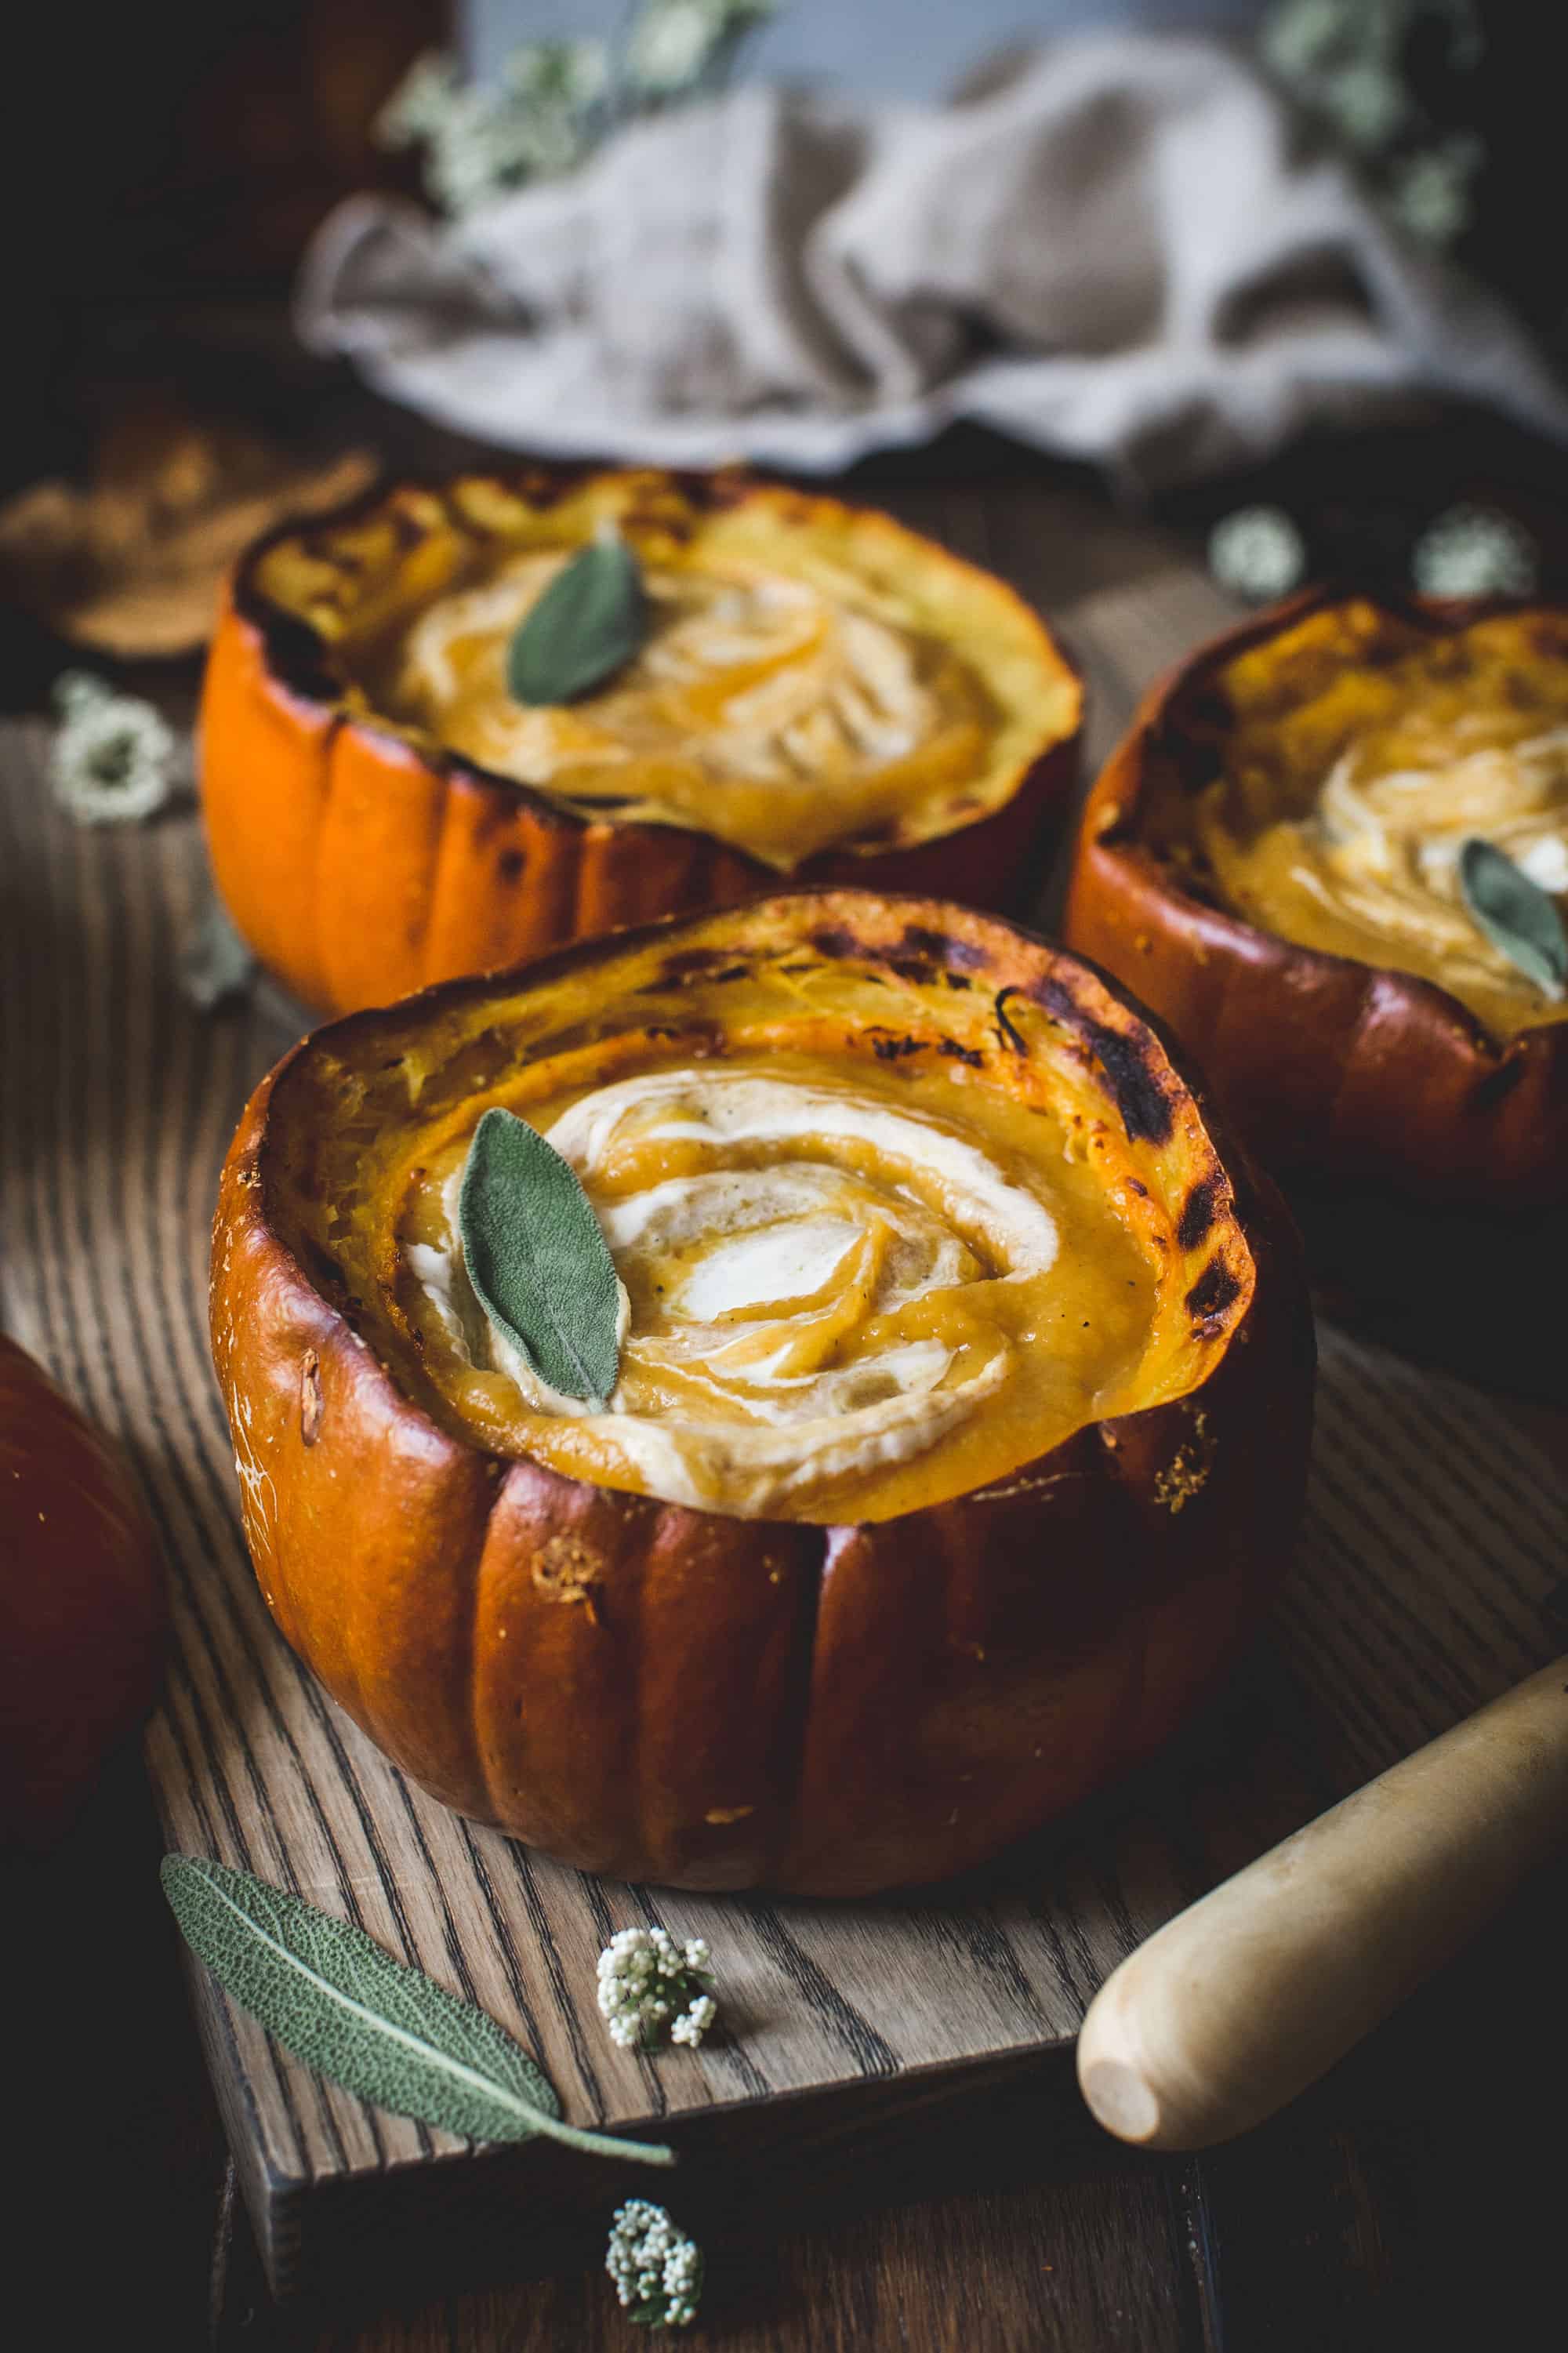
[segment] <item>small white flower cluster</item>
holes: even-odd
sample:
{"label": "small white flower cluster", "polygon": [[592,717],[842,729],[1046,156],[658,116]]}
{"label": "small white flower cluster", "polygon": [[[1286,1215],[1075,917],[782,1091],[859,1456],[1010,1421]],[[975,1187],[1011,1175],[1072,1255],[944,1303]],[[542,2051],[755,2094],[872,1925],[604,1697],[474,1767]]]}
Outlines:
{"label": "small white flower cluster", "polygon": [[1485,158],[1480,141],[1471,133],[1457,133],[1404,161],[1390,174],[1387,201],[1394,216],[1410,234],[1439,248],[1453,243],[1468,225],[1473,208],[1471,185]]}
{"label": "small white flower cluster", "polygon": [[696,2049],[718,2015],[710,1972],[710,1947],[700,1937],[678,1946],[663,1927],[624,1929],[615,1934],[597,1964],[597,2002],[613,2041],[622,2047],[653,2048],[666,2039]]}
{"label": "small white flower cluster", "polygon": [[615,2285],[620,2305],[637,2324],[658,2327],[684,2327],[695,2319],[703,2284],[703,2259],[696,2244],[678,2232],[666,2209],[644,2200],[627,2200],[616,2211],[609,2236],[605,2267]]}
{"label": "small white flower cluster", "polygon": [[619,56],[601,38],[531,40],[510,52],[494,84],[466,84],[451,57],[430,52],[416,59],[376,121],[376,136],[388,148],[421,147],[425,186],[434,204],[458,220],[534,182],[571,172],[622,121],[721,88],[747,34],[771,17],[778,0],[644,0],[626,34]]}
{"label": "small white flower cluster", "polygon": [[1436,597],[1524,596],[1533,592],[1539,573],[1535,546],[1528,533],[1510,518],[1490,509],[1458,504],[1439,515],[1419,538],[1412,554],[1412,577],[1419,593]]}
{"label": "small white flower cluster", "polygon": [[1229,593],[1243,600],[1261,603],[1283,596],[1300,584],[1306,571],[1306,551],[1300,533],[1291,518],[1280,509],[1262,504],[1238,509],[1215,525],[1208,541],[1208,563],[1215,580]]}
{"label": "small white flower cluster", "polygon": [[1439,248],[1452,243],[1468,225],[1474,211],[1474,183],[1485,162],[1484,144],[1469,131],[1447,132],[1431,116],[1408,69],[1415,53],[1456,76],[1475,69],[1484,55],[1482,0],[1276,0],[1258,31],[1259,52],[1265,64],[1303,108],[1328,126],[1363,169],[1396,219],[1410,232]]}
{"label": "small white flower cluster", "polygon": [[154,707],[140,699],[119,693],[90,673],[68,670],[56,681],[52,696],[60,719],[51,745],[50,774],[56,800],[79,824],[98,825],[143,819],[163,806],[183,776],[184,763],[174,733]]}
{"label": "small white flower cluster", "polygon": [[530,41],[510,54],[498,89],[463,83],[454,60],[439,52],[417,58],[377,120],[377,135],[388,147],[421,146],[426,187],[433,201],[453,218],[462,218],[536,179],[558,176],[573,168],[593,143],[595,111],[603,97],[608,75],[607,53],[602,40]]}
{"label": "small white flower cluster", "polygon": [[667,100],[710,88],[739,41],[773,15],[776,0],[646,0],[626,38],[626,76],[632,87],[648,97]]}

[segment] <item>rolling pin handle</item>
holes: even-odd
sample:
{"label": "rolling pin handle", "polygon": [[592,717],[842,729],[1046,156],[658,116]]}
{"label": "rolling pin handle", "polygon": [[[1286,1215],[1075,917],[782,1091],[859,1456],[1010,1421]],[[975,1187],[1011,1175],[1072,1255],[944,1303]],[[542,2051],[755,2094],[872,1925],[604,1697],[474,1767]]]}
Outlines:
{"label": "rolling pin handle", "polygon": [[1115,1969],[1088,2010],[1078,2042],[1078,2074],[1085,2101],[1099,2121],[1120,2138],[1149,2148],[1194,2149],[1229,2138],[1262,2121],[1322,2074],[1488,1920],[1568,1834],[1568,1660],[1558,1661],[1339,1803],[1166,1924]]}

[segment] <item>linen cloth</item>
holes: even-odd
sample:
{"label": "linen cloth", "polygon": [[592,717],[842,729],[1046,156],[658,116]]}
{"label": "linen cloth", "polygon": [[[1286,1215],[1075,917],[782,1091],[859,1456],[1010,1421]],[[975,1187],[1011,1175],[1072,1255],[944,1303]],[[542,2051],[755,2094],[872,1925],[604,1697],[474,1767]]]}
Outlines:
{"label": "linen cloth", "polygon": [[1211,39],[1117,33],[1068,38],[997,70],[946,107],[860,104],[760,85],[626,126],[573,176],[529,188],[449,226],[399,200],[358,196],[334,211],[312,241],[298,287],[298,327],[315,351],[350,354],[378,390],[448,425],[507,447],[702,466],[747,458],[806,471],[835,470],[876,448],[915,442],[963,417],[1152,486],[1260,459],[1312,419],[1346,420],[1424,389],[1486,402],[1549,434],[1568,438],[1568,401],[1500,305],[1395,230],[1335,161],[1300,156],[1287,108],[1240,57]]}

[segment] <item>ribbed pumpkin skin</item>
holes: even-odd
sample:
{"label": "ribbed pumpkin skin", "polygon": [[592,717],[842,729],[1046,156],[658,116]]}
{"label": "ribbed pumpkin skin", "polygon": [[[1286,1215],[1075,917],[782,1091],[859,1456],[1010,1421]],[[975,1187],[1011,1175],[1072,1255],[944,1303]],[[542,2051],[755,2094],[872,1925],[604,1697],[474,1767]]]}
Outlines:
{"label": "ribbed pumpkin skin", "polygon": [[[708,834],[659,824],[586,822],[542,796],[450,754],[427,758],[395,733],[345,712],[310,629],[268,605],[253,586],[257,562],[281,532],[259,543],[240,565],[211,644],[200,718],[200,789],[208,848],[218,890],[237,927],[268,969],[308,1005],[335,1014],[379,1005],[447,977],[505,967],[579,938],[688,910],[729,906],[781,887],[779,873]],[[856,886],[942,895],[1009,913],[1028,906],[1052,824],[1063,818],[1078,779],[1081,725],[1048,741],[993,813],[939,838],[865,856],[844,850],[813,857],[789,881],[799,887]],[[1040,628],[1051,662],[1070,680],[1071,667]],[[970,571],[931,546],[930,560]],[[868,514],[866,527],[898,528]],[[784,499],[760,488],[743,496]]]}
{"label": "ribbed pumpkin skin", "polygon": [[[215,1230],[212,1311],[215,1358],[239,1455],[247,1535],[262,1590],[282,1631],[337,1699],[392,1758],[446,1802],[584,1868],[689,1887],[849,1894],[941,1877],[971,1866],[1128,1769],[1163,1742],[1206,1694],[1257,1624],[1287,1566],[1305,1476],[1314,1353],[1297,1240],[1275,1194],[1215,1146],[1206,1116],[1140,1016],[1095,971],[1000,922],[931,902],[842,892],[795,897],[567,950],[509,981],[547,991],[552,976],[668,943],[672,970],[695,939],[710,958],[771,949],[882,961],[920,989],[932,1023],[1005,987],[1043,1007],[1119,1115],[1161,1132],[1142,1165],[1178,1188],[1182,1274],[1208,1370],[1189,1396],[1087,1429],[994,1487],[880,1523],[850,1527],[733,1519],[574,1481],[528,1460],[493,1460],[412,1402],[358,1331],[324,1253],[310,1274],[279,1235],[272,1198],[296,1139],[304,1056],[328,1055],[333,1074],[390,1069],[401,1043],[451,1006],[502,994],[499,981],[451,983],[413,1003],[337,1024],[295,1050],[252,1097],[226,1161]],[[1254,1291],[1232,1310],[1217,1274],[1240,1236],[1257,1269]]]}
{"label": "ribbed pumpkin skin", "polygon": [[[1509,1210],[1548,1206],[1568,1198],[1568,1024],[1543,1025],[1500,1044],[1456,997],[1426,981],[1295,945],[1194,896],[1142,839],[1141,818],[1156,768],[1182,759],[1186,712],[1196,709],[1215,676],[1236,656],[1342,598],[1342,591],[1313,590],[1259,614],[1207,644],[1152,688],[1089,793],[1077,840],[1063,929],[1068,944],[1106,965],[1163,1018],[1199,1060],[1214,1090],[1260,1159],[1281,1174],[1358,1180],[1421,1200]],[[1400,608],[1439,628],[1459,630],[1497,606],[1415,601]]]}
{"label": "ribbed pumpkin skin", "polygon": [[163,1558],[125,1465],[20,1346],[0,1335],[0,1841],[44,1845],[67,1827],[109,1751],[151,1705],[162,1670],[168,1628]]}

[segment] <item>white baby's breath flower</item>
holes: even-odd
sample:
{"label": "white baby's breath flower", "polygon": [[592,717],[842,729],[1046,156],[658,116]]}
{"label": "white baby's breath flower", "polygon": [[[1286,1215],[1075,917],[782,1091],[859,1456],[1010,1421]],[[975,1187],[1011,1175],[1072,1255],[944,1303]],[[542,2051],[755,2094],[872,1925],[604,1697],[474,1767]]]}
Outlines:
{"label": "white baby's breath flower", "polygon": [[421,148],[424,187],[433,202],[454,220],[463,218],[539,180],[562,176],[581,164],[605,136],[627,119],[721,87],[747,33],[773,15],[777,0],[646,0],[616,55],[602,38],[542,39],[521,43],[509,54],[493,83],[467,84],[451,57],[433,51],[417,59],[376,119],[375,134],[384,146]]}
{"label": "white baby's breath flower", "polygon": [[50,749],[51,779],[57,802],[80,825],[137,822],[164,805],[179,778],[178,747],[173,731],[151,703],[117,692],[86,672],[66,672],[55,686],[53,699],[62,716]]}
{"label": "white baby's breath flower", "polygon": [[624,1929],[615,1934],[597,1964],[597,2002],[613,2041],[624,2048],[652,2048],[666,2041],[696,2049],[717,2016],[707,1941],[697,1937],[679,1946],[663,1927]]}
{"label": "white baby's breath flower", "polygon": [[628,38],[626,53],[627,76],[641,90],[664,95],[675,93],[699,78],[710,55],[713,40],[711,12],[699,0],[658,0],[642,13]]}
{"label": "white baby's breath flower", "polygon": [[1536,586],[1539,559],[1530,535],[1510,518],[1489,508],[1461,504],[1447,510],[1422,533],[1412,554],[1412,577],[1419,594],[1438,597],[1468,598],[1495,596],[1529,596]]}
{"label": "white baby's breath flower", "polygon": [[1215,523],[1208,541],[1208,562],[1215,581],[1232,595],[1247,601],[1265,602],[1285,595],[1300,584],[1306,571],[1306,551],[1300,531],[1290,517],[1279,509],[1261,504],[1237,510]]}
{"label": "white baby's breath flower", "polygon": [[375,119],[374,131],[377,142],[391,148],[407,147],[440,134],[460,91],[457,61],[447,53],[431,51],[416,58]]}
{"label": "white baby's breath flower", "polygon": [[1283,0],[1269,12],[1259,32],[1261,54],[1275,70],[1292,81],[1320,71],[1345,48],[1353,35],[1358,0]]}
{"label": "white baby's breath flower", "polygon": [[684,2327],[695,2319],[703,2284],[703,2260],[696,2243],[679,2233],[666,2209],[646,2200],[635,2200],[623,2203],[614,2217],[605,2262],[621,2306],[636,2324],[657,2327]]}
{"label": "white baby's breath flower", "polygon": [[115,691],[89,671],[71,670],[58,674],[51,688],[50,695],[56,712],[63,721],[112,699]]}
{"label": "white baby's breath flower", "polygon": [[608,54],[603,42],[546,40],[523,43],[508,56],[498,87],[464,83],[451,58],[434,52],[417,59],[377,119],[377,137],[388,147],[421,146],[426,190],[445,213],[460,219],[536,179],[559,176],[578,163],[593,142],[596,108],[608,81]]}
{"label": "white baby's breath flower", "polygon": [[697,2047],[716,2018],[718,2006],[710,1996],[703,1996],[692,2002],[684,2016],[676,2020],[670,2030],[670,2040],[675,2043]]}
{"label": "white baby's breath flower", "polygon": [[515,96],[531,101],[547,100],[580,108],[602,97],[609,81],[609,57],[605,43],[596,37],[568,40],[535,40],[521,45],[510,53],[502,67],[502,82]]}
{"label": "white baby's breath flower", "polygon": [[1439,248],[1451,243],[1468,227],[1472,212],[1471,181],[1485,158],[1481,141],[1472,131],[1444,132],[1423,95],[1434,67],[1453,77],[1474,70],[1485,53],[1486,35],[1482,0],[1275,0],[1258,31],[1258,47],[1265,64],[1360,160],[1374,190],[1406,229]]}
{"label": "white baby's breath flower", "polygon": [[745,35],[771,18],[777,0],[647,0],[627,36],[624,69],[628,85],[646,97],[667,100],[696,90],[721,62],[731,58]]}
{"label": "white baby's breath flower", "polygon": [[1436,248],[1448,245],[1468,227],[1472,212],[1471,184],[1484,161],[1480,141],[1467,135],[1458,135],[1404,161],[1391,174],[1387,201],[1396,218],[1414,235]]}
{"label": "white baby's breath flower", "polygon": [[1395,74],[1375,60],[1362,58],[1325,79],[1319,91],[1320,100],[1343,138],[1355,148],[1374,153],[1385,146],[1402,128],[1411,110],[1408,97]]}
{"label": "white baby's breath flower", "polygon": [[426,143],[425,175],[428,192],[454,217],[462,218],[540,177],[567,168],[577,152],[570,132],[547,111],[499,102],[481,90],[463,90],[440,129]]}
{"label": "white baby's breath flower", "polygon": [[454,219],[461,219],[524,184],[531,171],[528,158],[518,154],[516,136],[497,127],[477,109],[460,118],[455,117],[426,142],[423,168],[426,189],[431,199]]}

